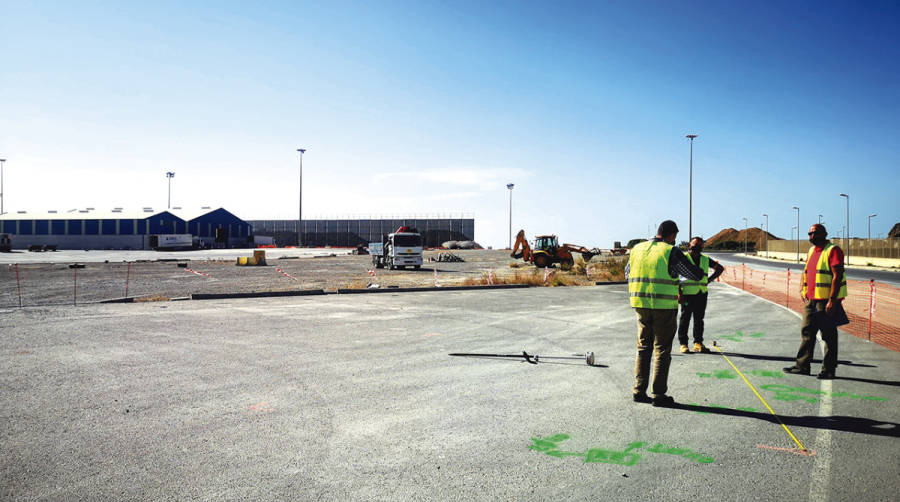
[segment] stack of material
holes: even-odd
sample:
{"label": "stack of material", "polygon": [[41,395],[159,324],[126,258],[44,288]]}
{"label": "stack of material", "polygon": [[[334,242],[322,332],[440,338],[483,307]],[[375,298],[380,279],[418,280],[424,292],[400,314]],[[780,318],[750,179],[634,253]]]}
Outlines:
{"label": "stack of material", "polygon": [[238,266],[266,266],[265,250],[254,250],[252,257],[238,257],[236,264]]}
{"label": "stack of material", "polygon": [[462,262],[466,261],[462,258],[449,252],[442,252],[437,255],[437,257],[431,257],[429,261],[444,262]]}

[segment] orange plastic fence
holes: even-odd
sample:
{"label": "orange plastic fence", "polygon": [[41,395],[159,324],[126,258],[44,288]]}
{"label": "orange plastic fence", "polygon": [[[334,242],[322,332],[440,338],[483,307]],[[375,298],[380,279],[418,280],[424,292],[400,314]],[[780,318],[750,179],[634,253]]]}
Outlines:
{"label": "orange plastic fence", "polygon": [[[870,340],[895,351],[900,351],[900,288],[872,280],[866,281],[848,280],[848,296],[844,301],[843,305],[851,324],[840,327],[841,330],[858,337]],[[804,305],[800,292],[803,273],[796,271],[770,271],[755,269],[745,265],[729,267],[720,277],[722,281],[801,313]]]}

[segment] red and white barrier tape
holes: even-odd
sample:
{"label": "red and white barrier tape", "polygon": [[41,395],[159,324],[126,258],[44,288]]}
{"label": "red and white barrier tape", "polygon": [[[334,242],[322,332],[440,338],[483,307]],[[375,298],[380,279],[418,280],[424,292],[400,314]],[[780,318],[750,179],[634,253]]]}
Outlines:
{"label": "red and white barrier tape", "polygon": [[280,268],[275,269],[282,274],[282,275],[295,281],[299,280],[295,277],[285,272]]}
{"label": "red and white barrier tape", "polygon": [[488,279],[488,283],[489,285],[493,285],[494,281],[494,273],[493,268],[490,268],[489,270]]}
{"label": "red and white barrier tape", "polygon": [[209,274],[196,271],[190,268],[185,268],[186,271],[190,273],[208,278],[210,278]]}
{"label": "red and white barrier tape", "polygon": [[433,270],[434,285],[435,287],[439,287],[441,286],[438,281],[437,269],[435,267]]}

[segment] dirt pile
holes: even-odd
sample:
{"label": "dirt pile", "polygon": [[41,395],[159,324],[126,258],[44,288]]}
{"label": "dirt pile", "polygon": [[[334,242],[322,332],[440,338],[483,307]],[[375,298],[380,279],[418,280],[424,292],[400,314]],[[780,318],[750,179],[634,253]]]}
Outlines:
{"label": "dirt pile", "polygon": [[727,228],[722,230],[713,236],[706,240],[705,247],[710,248],[717,243],[734,242],[738,243],[742,246],[746,238],[748,246],[755,244],[755,249],[763,249],[767,234],[769,240],[783,240],[773,235],[763,231],[758,228],[752,227],[740,231],[733,228]]}
{"label": "dirt pile", "polygon": [[896,223],[892,228],[888,234],[888,238],[891,239],[900,239],[900,223]]}

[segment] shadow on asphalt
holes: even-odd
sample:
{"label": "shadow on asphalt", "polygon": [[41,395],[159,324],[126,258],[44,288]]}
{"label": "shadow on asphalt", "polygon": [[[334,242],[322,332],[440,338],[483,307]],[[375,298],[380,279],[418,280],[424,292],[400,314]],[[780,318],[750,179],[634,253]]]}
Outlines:
{"label": "shadow on asphalt", "polygon": [[872,420],[867,418],[846,416],[830,416],[826,417],[814,416],[792,416],[780,415],[776,418],[773,414],[690,404],[676,403],[668,408],[701,413],[710,413],[729,416],[752,418],[779,424],[778,418],[786,425],[857,433],[891,437],[900,437],[900,424],[891,422]]}
{"label": "shadow on asphalt", "polygon": [[[522,356],[502,357],[496,356],[461,354],[450,354],[450,356],[463,357],[467,359],[484,359],[496,361],[501,361],[519,363],[529,363]],[[584,362],[579,363],[573,362],[565,362],[541,360],[537,364],[531,363],[533,365],[545,365],[550,364],[557,365],[561,365],[584,366],[598,368],[607,368],[610,366],[597,363],[589,365]]]}
{"label": "shadow on asphalt", "polygon": [[[796,357],[782,356],[773,356],[753,354],[748,354],[724,351],[722,353],[727,356],[739,357],[748,359],[759,360],[781,361],[786,362],[796,362]],[[846,360],[838,360],[838,364],[842,365],[858,367],[865,367],[874,368],[878,366],[874,365],[860,363],[856,363]],[[822,359],[813,359],[812,363],[822,363]]]}
{"label": "shadow on asphalt", "polygon": [[880,380],[851,377],[836,376],[834,380],[844,380],[861,382],[881,385],[896,386],[900,386],[900,381],[896,381]]}

